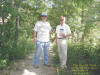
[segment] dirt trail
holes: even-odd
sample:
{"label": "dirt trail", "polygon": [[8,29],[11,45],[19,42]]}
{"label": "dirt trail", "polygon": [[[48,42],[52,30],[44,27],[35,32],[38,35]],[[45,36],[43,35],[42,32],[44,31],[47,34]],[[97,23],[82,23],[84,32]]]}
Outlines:
{"label": "dirt trail", "polygon": [[49,61],[51,65],[51,67],[45,67],[43,64],[43,52],[40,59],[39,68],[37,69],[36,70],[33,66],[33,61],[34,53],[29,54],[27,57],[27,58],[21,60],[15,63],[14,67],[10,70],[10,75],[57,75],[56,70],[56,68],[54,66],[54,56],[53,47],[53,43],[51,43],[50,46],[50,55],[49,59],[51,59]]}

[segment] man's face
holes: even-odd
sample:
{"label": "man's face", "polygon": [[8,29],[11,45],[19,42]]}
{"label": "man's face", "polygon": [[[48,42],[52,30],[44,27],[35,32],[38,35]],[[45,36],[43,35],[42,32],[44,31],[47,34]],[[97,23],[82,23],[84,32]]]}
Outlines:
{"label": "man's face", "polygon": [[63,24],[64,22],[64,17],[62,15],[60,18],[60,23]]}
{"label": "man's face", "polygon": [[42,17],[42,21],[46,21],[47,20],[47,16],[42,16],[41,19]]}

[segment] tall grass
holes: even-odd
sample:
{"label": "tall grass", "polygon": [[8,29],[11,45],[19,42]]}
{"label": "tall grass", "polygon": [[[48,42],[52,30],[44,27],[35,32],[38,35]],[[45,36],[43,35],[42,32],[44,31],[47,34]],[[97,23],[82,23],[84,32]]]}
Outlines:
{"label": "tall grass", "polygon": [[11,41],[7,43],[9,44],[4,47],[0,47],[0,69],[2,69],[8,66],[14,62],[15,61],[19,59],[25,58],[26,55],[34,50],[34,45],[32,39],[28,38],[28,39],[23,38],[25,37],[20,37],[18,41],[16,47]]}
{"label": "tall grass", "polygon": [[[68,75],[66,74],[70,75],[74,75],[72,74],[77,75],[90,75],[92,72],[94,75],[98,75],[99,73],[98,74],[96,73],[99,69],[100,71],[100,45],[98,45],[94,46],[94,45],[90,43],[85,42],[83,43],[69,43],[68,46],[68,51],[67,52],[68,56],[67,60],[68,58],[66,65],[67,65],[67,69],[63,69],[59,68],[59,75]],[[55,62],[58,66],[59,64],[59,59],[57,47],[55,44],[54,48],[56,56],[55,57]]]}

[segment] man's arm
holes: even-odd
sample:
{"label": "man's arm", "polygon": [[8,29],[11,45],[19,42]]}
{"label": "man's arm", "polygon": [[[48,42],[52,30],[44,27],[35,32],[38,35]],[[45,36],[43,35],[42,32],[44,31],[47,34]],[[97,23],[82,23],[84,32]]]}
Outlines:
{"label": "man's arm", "polygon": [[67,37],[73,35],[71,34],[66,34],[65,36]]}
{"label": "man's arm", "polygon": [[65,38],[71,36],[73,34],[63,34],[62,36]]}
{"label": "man's arm", "polygon": [[68,26],[66,27],[67,33],[68,34],[64,34],[63,37],[68,37],[72,35],[71,32],[70,27]]}
{"label": "man's arm", "polygon": [[57,41],[57,32],[56,35],[56,46],[58,44]]}
{"label": "man's arm", "polygon": [[34,31],[33,35],[34,39],[33,37],[34,41],[34,44],[36,44],[36,37],[37,33],[38,32]]}

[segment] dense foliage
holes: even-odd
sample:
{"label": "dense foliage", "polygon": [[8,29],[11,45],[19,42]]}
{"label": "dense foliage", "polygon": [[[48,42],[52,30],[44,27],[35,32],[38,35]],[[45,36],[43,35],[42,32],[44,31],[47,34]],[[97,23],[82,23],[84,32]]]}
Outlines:
{"label": "dense foliage", "polygon": [[[68,65],[71,66],[73,65],[71,64],[100,64],[100,42],[99,44],[100,38],[100,1],[96,0],[0,0],[0,69],[2,69],[9,65],[14,61],[21,58],[25,57],[27,53],[34,50],[33,37],[33,28],[36,22],[36,21],[41,19],[41,12],[46,11],[48,14],[48,20],[53,28],[55,29],[56,27],[59,23],[59,18],[62,14],[63,15],[66,17],[66,22],[70,27],[72,32],[72,36],[69,39],[68,58]],[[58,60],[58,56],[56,56],[57,61]],[[55,47],[55,49],[57,53],[57,49]]]}

